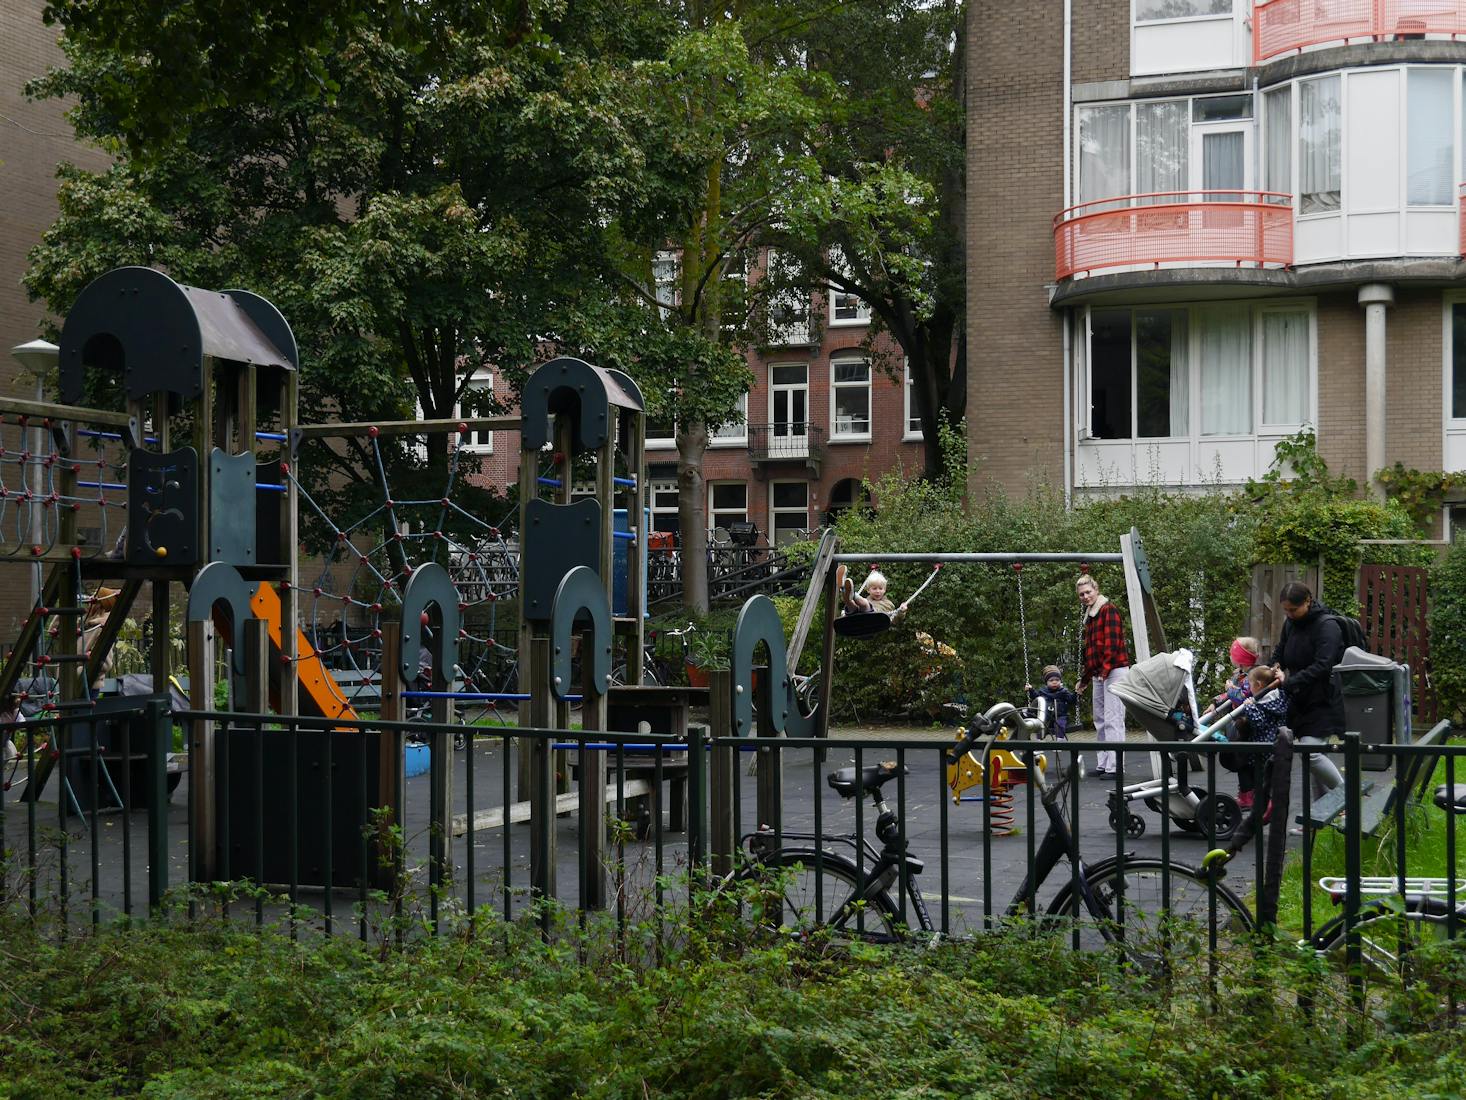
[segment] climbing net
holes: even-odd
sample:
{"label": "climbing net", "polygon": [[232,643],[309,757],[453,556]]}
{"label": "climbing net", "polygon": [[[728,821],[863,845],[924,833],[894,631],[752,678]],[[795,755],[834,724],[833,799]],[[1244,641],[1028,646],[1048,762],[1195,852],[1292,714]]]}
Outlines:
{"label": "climbing net", "polygon": [[[113,553],[119,556],[118,540],[126,527],[126,456],[119,457],[121,434],[85,428],[76,429],[73,453],[67,456],[57,446],[52,421],[0,415],[0,558],[42,558],[54,550],[71,551],[73,557],[93,557]],[[85,537],[73,545],[60,546],[61,518],[67,512],[77,513],[78,527]],[[72,487],[67,488],[65,474],[75,474]],[[80,456],[83,440],[92,453]]]}
{"label": "climbing net", "polygon": [[458,668],[444,671],[447,682],[469,692],[510,695],[517,691],[517,650],[495,639],[498,603],[517,594],[519,579],[518,550],[509,526],[512,510],[492,520],[471,513],[453,499],[455,491],[466,478],[472,453],[460,444],[450,444],[448,470],[439,496],[400,500],[393,494],[378,430],[372,427],[367,437],[381,502],[354,522],[340,526],[296,477],[295,471],[283,464],[282,473],[299,491],[301,499],[322,523],[334,545],[312,582],[302,585],[302,614],[315,652],[328,667],[353,671],[359,683],[379,682],[382,660],[382,617],[392,606],[400,606],[405,585],[415,567],[430,561],[444,565],[458,591],[461,623]]}

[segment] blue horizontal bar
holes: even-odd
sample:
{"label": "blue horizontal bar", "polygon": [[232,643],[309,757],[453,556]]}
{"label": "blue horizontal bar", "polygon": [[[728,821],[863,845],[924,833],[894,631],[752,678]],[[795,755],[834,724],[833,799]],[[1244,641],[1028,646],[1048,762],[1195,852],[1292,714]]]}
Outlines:
{"label": "blue horizontal bar", "polygon": [[256,483],[256,489],[262,491],[273,491],[282,492],[286,491],[287,486],[283,484],[265,483]]}
{"label": "blue horizontal bar", "polygon": [[536,479],[539,484],[557,488],[561,487],[561,483],[560,479],[541,476]]}
{"label": "blue horizontal bar", "polygon": [[613,531],[613,537],[627,541],[634,542],[637,537],[635,532],[627,531]]}
{"label": "blue horizontal bar", "polygon": [[129,487],[126,484],[90,481],[83,481],[79,480],[76,484],[82,488],[90,488],[106,490],[125,490]]}
{"label": "blue horizontal bar", "polygon": [[286,433],[265,431],[256,431],[255,435],[257,439],[285,442],[287,438]]}

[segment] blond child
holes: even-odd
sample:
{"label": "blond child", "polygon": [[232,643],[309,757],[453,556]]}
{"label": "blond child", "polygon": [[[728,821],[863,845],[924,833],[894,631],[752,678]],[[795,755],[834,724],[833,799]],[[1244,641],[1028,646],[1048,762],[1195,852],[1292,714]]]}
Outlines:
{"label": "blond child", "polygon": [[843,582],[842,591],[845,613],[880,611],[889,614],[893,625],[901,622],[907,614],[908,606],[905,602],[898,607],[887,595],[888,579],[878,570],[872,570],[859,591],[854,590],[853,578],[846,577]]}

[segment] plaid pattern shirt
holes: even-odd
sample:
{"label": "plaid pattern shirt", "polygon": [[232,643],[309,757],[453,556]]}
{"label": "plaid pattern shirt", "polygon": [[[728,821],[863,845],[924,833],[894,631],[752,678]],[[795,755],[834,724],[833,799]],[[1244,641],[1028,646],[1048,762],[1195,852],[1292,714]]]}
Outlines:
{"label": "plaid pattern shirt", "polygon": [[1083,631],[1083,678],[1088,681],[1102,679],[1116,668],[1128,667],[1129,659],[1123,618],[1112,602],[1106,601],[1095,614],[1086,614]]}

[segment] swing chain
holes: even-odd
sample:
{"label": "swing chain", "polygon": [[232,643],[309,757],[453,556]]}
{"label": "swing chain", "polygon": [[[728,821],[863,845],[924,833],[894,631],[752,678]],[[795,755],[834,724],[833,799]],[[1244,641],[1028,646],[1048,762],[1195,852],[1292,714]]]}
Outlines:
{"label": "swing chain", "polygon": [[1022,563],[1014,563],[1012,567],[1017,579],[1018,606],[1020,617],[1020,631],[1025,679],[1025,684],[1032,684],[1026,622],[1025,605],[1022,578]]}

